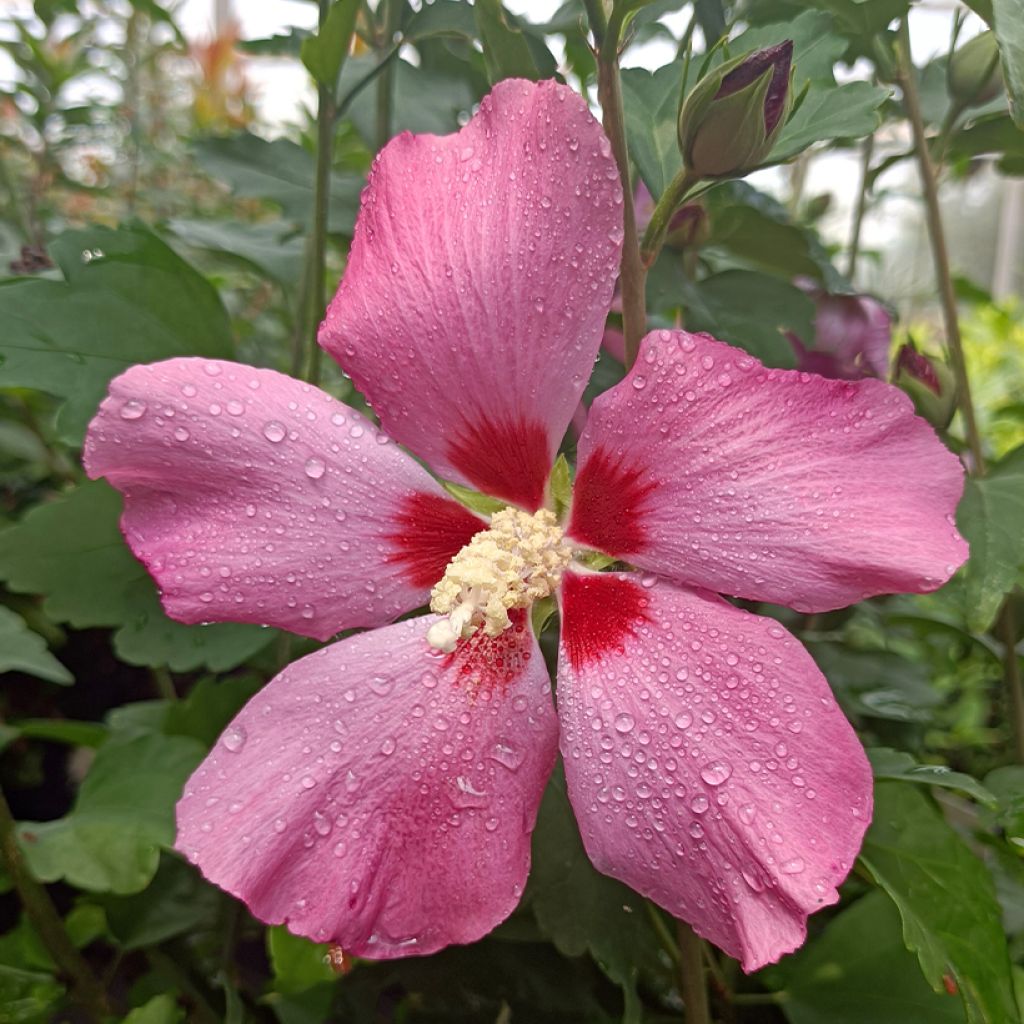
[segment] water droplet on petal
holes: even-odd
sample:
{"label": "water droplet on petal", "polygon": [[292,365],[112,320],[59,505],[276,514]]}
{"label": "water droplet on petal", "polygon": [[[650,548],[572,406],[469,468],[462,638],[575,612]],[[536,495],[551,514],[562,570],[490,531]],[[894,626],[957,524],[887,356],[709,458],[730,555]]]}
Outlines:
{"label": "water droplet on petal", "polygon": [[230,725],[223,734],[221,740],[224,747],[230,752],[235,753],[241,751],[245,744],[247,737],[246,729],[239,725]]}
{"label": "water droplet on petal", "polygon": [[316,457],[312,457],[306,461],[304,468],[305,474],[311,479],[316,480],[322,478],[326,470],[326,466],[323,460]]}
{"label": "water droplet on petal", "polygon": [[132,421],[141,418],[145,413],[147,408],[145,403],[138,400],[132,399],[125,402],[120,409],[120,417],[125,420]]}
{"label": "water droplet on petal", "polygon": [[273,443],[279,443],[286,437],[286,430],[283,424],[276,420],[272,420],[265,423],[263,427],[263,434],[265,438]]}

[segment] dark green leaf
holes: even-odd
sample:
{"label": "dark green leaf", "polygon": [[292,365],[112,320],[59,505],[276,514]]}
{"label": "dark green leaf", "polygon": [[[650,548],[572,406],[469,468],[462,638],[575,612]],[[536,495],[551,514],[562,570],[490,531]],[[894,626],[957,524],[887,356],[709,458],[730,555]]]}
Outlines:
{"label": "dark green leaf", "polygon": [[1019,127],[1024,128],[1024,0],[991,0],[992,17],[990,22],[998,40],[1003,72],[1010,100],[1010,109],[1015,122]]}
{"label": "dark green leaf", "polygon": [[984,780],[987,788],[994,793],[998,803],[998,812],[997,819],[1009,842],[1019,851],[1024,851],[1024,766],[1012,765],[996,769],[988,774]]}
{"label": "dark green leaf", "polygon": [[965,1020],[962,1004],[957,998],[932,992],[922,977],[916,961],[903,945],[898,911],[886,896],[877,891],[861,899],[830,922],[823,934],[792,956],[783,959],[776,970],[784,982],[781,1007],[790,1024],[958,1024]]}
{"label": "dark green leaf", "polygon": [[221,899],[213,888],[203,882],[196,870],[175,856],[164,853],[154,879],[143,891],[133,895],[100,897],[111,934],[122,949],[129,951],[160,943],[181,934],[195,930],[214,921]]}
{"label": "dark green leaf", "polygon": [[712,191],[708,196],[709,218],[711,230],[709,245],[723,247],[737,257],[769,272],[788,278],[807,276],[823,282],[830,289],[843,290],[848,284],[833,266],[826,250],[814,232],[792,223],[786,208],[769,196],[754,189],[744,182],[733,182]]}
{"label": "dark green leaf", "polygon": [[533,838],[533,863],[526,895],[541,930],[564,956],[576,957],[590,952],[609,978],[622,986],[626,1001],[626,1022],[640,1021],[640,1003],[635,991],[640,969],[658,970],[658,942],[641,897],[624,885],[597,872],[588,861],[566,794],[564,775],[559,767],[546,788]]}
{"label": "dark green leaf", "polygon": [[808,648],[825,675],[847,713],[855,717],[863,716],[899,722],[928,722],[932,716],[932,709],[941,702],[941,696],[929,684],[925,666],[885,651],[856,650],[836,643],[817,642],[808,644]]}
{"label": "dark green leaf", "polygon": [[50,1013],[65,992],[63,986],[52,976],[40,972],[24,970],[0,964],[0,1023],[5,1024],[37,1024],[48,1019]]}
{"label": "dark green leaf", "polygon": [[858,138],[873,133],[880,123],[879,109],[890,94],[888,89],[861,81],[821,89],[811,88],[801,105],[783,129],[770,157],[771,162],[782,162],[796,155],[815,142]]}
{"label": "dark green leaf", "polygon": [[20,736],[30,738],[76,746],[96,748],[102,745],[108,737],[108,729],[100,723],[56,718],[41,718],[37,719],[25,719],[10,723]]}
{"label": "dark green leaf", "polygon": [[781,332],[787,331],[804,338],[813,337],[814,304],[806,294],[788,282],[775,277],[753,271],[729,270],[711,276],[687,288],[687,324],[690,329],[707,331],[718,338],[739,346],[771,366],[780,367],[792,366],[795,361],[793,349]]}
{"label": "dark green leaf", "polygon": [[810,5],[834,14],[844,29],[853,35],[864,36],[880,32],[892,21],[905,15],[910,5],[909,0],[810,0]]}
{"label": "dark green leaf", "polygon": [[70,672],[50,653],[43,638],[29,629],[24,620],[10,609],[0,605],[0,673],[12,671],[26,673],[48,681],[67,685],[73,683],[74,679]]}
{"label": "dark green leaf", "polygon": [[1010,964],[991,876],[918,787],[896,782],[883,782],[876,786],[874,819],[865,839],[860,859],[877,883],[891,896],[901,915],[905,944],[917,954],[924,976],[937,992],[945,990],[947,978],[955,982],[961,994],[970,1024],[998,1021],[1014,1024],[1020,1020],[1014,996]]}
{"label": "dark green leaf", "polygon": [[64,232],[53,244],[50,251],[67,280],[19,279],[0,285],[0,319],[5,323],[0,342],[0,385],[36,388],[66,400],[58,422],[62,440],[78,443],[111,378],[132,364],[185,355],[231,358],[232,346],[229,322],[215,290],[164,243],[141,226],[115,230],[103,228]]}
{"label": "dark green leaf", "polygon": [[146,1004],[131,1011],[123,1020],[122,1024],[176,1024],[184,1019],[184,1013],[178,1006],[174,997],[168,994],[160,994],[150,999]]}
{"label": "dark green leaf", "polygon": [[402,34],[407,42],[414,43],[419,40],[439,35],[454,35],[470,39],[477,38],[477,25],[473,8],[460,0],[434,0],[434,3],[425,4],[411,16]]}
{"label": "dark green leaf", "polygon": [[509,24],[500,0],[476,0],[473,7],[482,44],[489,77],[492,84],[504,78],[519,77],[535,80],[540,76],[523,33]]}
{"label": "dark green leaf", "polygon": [[970,547],[970,557],[965,570],[965,600],[968,625],[978,632],[986,631],[994,620],[1005,594],[1015,585],[1019,569],[1024,559],[1024,532],[1021,528],[1024,516],[1024,448],[1020,448],[993,467],[984,478],[969,477],[957,513],[957,525]]}
{"label": "dark green leaf", "polygon": [[184,700],[175,702],[169,706],[162,725],[163,731],[170,735],[183,735],[193,737],[210,746],[243,706],[262,687],[259,677],[250,675],[221,680],[213,678],[201,679]]}
{"label": "dark green leaf", "polygon": [[178,238],[194,248],[233,256],[289,288],[296,287],[302,270],[304,254],[304,242],[301,234],[296,233],[292,224],[285,221],[272,221],[252,224],[227,220],[174,219],[167,224]]}
{"label": "dark green leaf", "polygon": [[[684,86],[683,78],[684,61],[676,61],[653,72],[638,68],[624,69],[621,74],[625,125],[629,150],[644,182],[655,199],[661,196],[668,184],[681,168],[682,164],[677,138],[677,117]],[[696,77],[696,69],[691,65],[691,76]]]}
{"label": "dark green leaf", "polygon": [[919,764],[911,754],[885,747],[867,749],[874,776],[877,780],[903,781],[945,788],[960,792],[989,807],[994,807],[997,803],[995,795],[971,776],[951,770],[946,766]]}
{"label": "dark green leaf", "polygon": [[71,813],[51,822],[22,822],[18,829],[19,842],[33,875],[48,883],[62,878],[79,888],[95,892],[136,893],[147,886],[156,872],[161,847],[170,849],[175,837],[173,809],[186,780],[203,757],[204,747],[195,739],[154,735],[110,740],[99,749],[80,790]]}
{"label": "dark green leaf", "polygon": [[[249,133],[231,137],[206,139],[197,144],[195,153],[206,173],[227,183],[235,196],[262,199],[277,205],[286,219],[303,228],[307,228],[312,218],[315,165],[312,156],[298,144],[282,138],[269,142]],[[352,231],[364,181],[360,174],[334,171],[331,176],[331,191],[327,225],[331,232],[346,234]]]}
{"label": "dark green leaf", "polygon": [[300,54],[303,63],[319,83],[333,90],[344,62],[348,55],[359,10],[359,0],[334,0],[324,23],[317,33],[302,42]]}
{"label": "dark green leaf", "polygon": [[124,543],[118,524],[122,497],[101,480],[82,485],[66,496],[30,510],[22,521],[0,533],[0,575],[13,591],[44,595],[44,611],[56,621],[68,622],[77,628],[102,626],[118,628],[114,643],[120,657],[134,664],[166,665],[178,672],[205,666],[218,671],[235,666],[271,641],[273,632],[253,625],[223,624],[186,627],[163,614],[152,580]]}
{"label": "dark green leaf", "polygon": [[282,925],[267,929],[267,944],[274,976],[275,990],[288,995],[297,994],[320,984],[334,980],[334,974],[326,959],[327,947],[293,934]]}

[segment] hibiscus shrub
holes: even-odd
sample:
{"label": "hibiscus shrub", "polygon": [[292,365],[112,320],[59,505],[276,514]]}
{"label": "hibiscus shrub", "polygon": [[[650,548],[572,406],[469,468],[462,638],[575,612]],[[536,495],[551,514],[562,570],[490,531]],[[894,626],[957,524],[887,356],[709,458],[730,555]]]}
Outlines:
{"label": "hibiscus shrub", "polygon": [[[1008,3],[955,11],[949,51],[915,67],[935,25],[900,1],[567,2],[543,25],[490,1],[320,0],[317,28],[241,41],[233,23],[190,50],[169,5],[35,2],[2,42],[14,66],[0,149],[11,206],[0,217],[11,275],[0,290],[0,450],[6,487],[0,543],[0,881],[0,1022],[643,1021],[907,1024],[1016,1022],[1024,956],[1024,706],[1020,662],[1024,494],[1016,306],[994,300],[959,249],[939,193],[1021,170],[1022,28]],[[935,268],[915,313],[864,228],[893,182],[913,194]],[[316,93],[304,125],[258,124],[244,54],[302,64]],[[836,235],[826,197],[804,194],[811,167],[831,169],[849,209],[849,235]],[[995,278],[1005,283],[1016,215],[1010,203]],[[85,99],[98,76],[116,104]]]}

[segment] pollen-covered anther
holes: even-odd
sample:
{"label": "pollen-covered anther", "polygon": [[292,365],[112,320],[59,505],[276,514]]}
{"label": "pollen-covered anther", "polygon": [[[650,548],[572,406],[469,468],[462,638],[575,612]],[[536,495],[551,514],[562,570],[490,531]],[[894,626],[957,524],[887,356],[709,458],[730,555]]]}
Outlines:
{"label": "pollen-covered anther", "polygon": [[459,639],[468,637],[482,629],[487,636],[496,637],[511,626],[509,611],[528,607],[535,601],[549,596],[558,585],[571,557],[571,547],[566,543],[553,511],[542,509],[532,515],[519,509],[507,508],[492,515],[490,529],[477,534],[452,560],[443,577],[432,590],[431,609],[448,618],[430,627],[426,637],[431,646],[446,652],[453,650]]}

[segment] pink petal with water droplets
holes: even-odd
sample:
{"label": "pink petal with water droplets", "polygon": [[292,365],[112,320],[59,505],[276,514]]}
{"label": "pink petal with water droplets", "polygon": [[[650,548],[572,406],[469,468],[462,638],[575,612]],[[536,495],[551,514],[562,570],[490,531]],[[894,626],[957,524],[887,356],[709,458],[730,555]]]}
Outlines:
{"label": "pink petal with water droplets", "polygon": [[320,942],[335,942],[352,955],[379,959],[428,954],[447,945],[475,941],[502,921],[519,902],[529,867],[530,839],[543,787],[556,757],[557,726],[545,663],[523,616],[497,640],[467,642],[451,656],[439,656],[424,640],[434,616],[407,621],[344,640],[296,662],[268,684],[237,716],[187,785],[177,810],[178,846],[211,881],[244,900],[255,916]]}
{"label": "pink petal with water droplets", "polygon": [[667,330],[648,334],[631,374],[593,402],[579,447],[579,465],[569,534],[573,539],[684,582],[749,599],[782,603],[805,612],[838,608],[879,593],[931,591],[943,584],[966,558],[967,549],[952,520],[963,486],[963,468],[901,391],[877,380],[837,381],[795,371],[769,370],[746,353],[707,336]]}
{"label": "pink petal with water droplets", "polygon": [[562,594],[563,624],[558,695],[562,750],[569,794],[587,851],[595,866],[649,897],[740,961],[748,972],[775,960],[804,942],[807,915],[839,899],[835,888],[850,871],[872,813],[871,772],[859,742],[810,656],[777,622],[738,610],[714,595],[628,574],[566,575]]}
{"label": "pink petal with water droplets", "polygon": [[451,137],[399,135],[377,156],[364,196],[347,269],[320,331],[320,341],[366,395],[391,435],[429,462],[440,474],[534,510],[540,503],[553,456],[577,406],[597,352],[616,277],[622,238],[621,186],[608,141],[580,95],[557,83],[507,80],[496,85],[468,125]]}
{"label": "pink petal with water droplets", "polygon": [[156,579],[167,614],[184,622],[228,621],[265,623],[324,640],[344,628],[382,624],[425,603],[449,560],[485,523],[448,498],[432,478],[363,416],[316,388],[272,371],[227,362],[185,358],[132,368],[115,379],[88,431],[83,458],[90,477],[104,477],[126,496],[121,526],[131,549]]}

